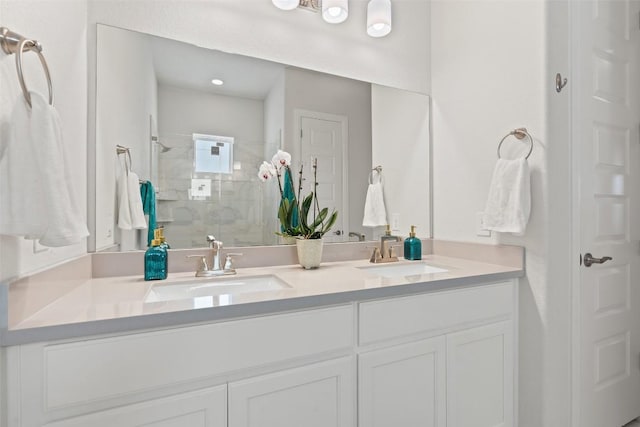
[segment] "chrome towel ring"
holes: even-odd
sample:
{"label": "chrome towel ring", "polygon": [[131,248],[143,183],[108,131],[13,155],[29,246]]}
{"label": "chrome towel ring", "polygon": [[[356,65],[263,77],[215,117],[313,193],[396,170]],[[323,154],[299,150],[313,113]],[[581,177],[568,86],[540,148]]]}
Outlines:
{"label": "chrome towel ring", "polygon": [[500,151],[502,145],[505,140],[510,136],[514,136],[516,139],[521,140],[527,137],[529,144],[529,150],[524,159],[528,159],[532,152],[533,148],[533,140],[531,136],[528,132],[526,128],[519,128],[510,132],[502,138],[497,148],[497,155],[499,159],[501,158]]}
{"label": "chrome towel ring", "polygon": [[5,53],[10,54],[16,54],[16,67],[19,80],[26,102],[31,107],[31,97],[24,78],[22,60],[22,53],[32,51],[37,54],[44,71],[47,82],[49,94],[49,104],[53,106],[53,87],[50,72],[46,61],[42,52],[42,45],[35,40],[28,39],[4,27],[0,27],[0,46]]}

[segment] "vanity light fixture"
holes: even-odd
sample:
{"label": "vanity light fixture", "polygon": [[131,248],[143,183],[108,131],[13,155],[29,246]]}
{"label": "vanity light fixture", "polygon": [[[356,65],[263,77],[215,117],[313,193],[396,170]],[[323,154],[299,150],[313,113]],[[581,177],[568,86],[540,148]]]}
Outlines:
{"label": "vanity light fixture", "polygon": [[370,37],[383,37],[389,34],[392,28],[391,15],[391,0],[370,0],[367,9],[367,32]]}
{"label": "vanity light fixture", "polygon": [[216,78],[215,78],[211,80],[211,82],[213,85],[220,86],[224,84],[224,81],[220,79]]}
{"label": "vanity light fixture", "polygon": [[348,15],[348,0],[322,0],[322,17],[326,22],[335,24],[343,22],[347,19]]}
{"label": "vanity light fixture", "polygon": [[[348,0],[272,0],[272,3],[281,10],[293,10],[297,8],[301,8],[313,11],[317,11],[321,10],[323,18],[326,22],[336,24],[344,22],[348,16]],[[370,0],[367,7],[367,35],[378,38],[388,35],[391,31],[391,0]]]}
{"label": "vanity light fixture", "polygon": [[282,10],[293,10],[299,7],[308,9],[313,11],[317,11],[321,6],[321,0],[272,0],[272,3],[278,8]]}
{"label": "vanity light fixture", "polygon": [[297,0],[272,0],[272,3],[278,8],[282,10],[292,10],[298,7],[301,1]]}

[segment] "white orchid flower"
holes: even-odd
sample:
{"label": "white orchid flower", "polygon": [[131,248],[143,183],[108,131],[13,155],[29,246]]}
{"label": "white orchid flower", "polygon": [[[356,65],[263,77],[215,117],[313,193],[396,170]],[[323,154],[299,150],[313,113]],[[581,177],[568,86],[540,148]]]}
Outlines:
{"label": "white orchid flower", "polygon": [[272,160],[272,164],[279,169],[285,166],[290,166],[291,162],[291,155],[287,152],[280,150],[278,150],[276,154],[273,156]]}
{"label": "white orchid flower", "polygon": [[274,166],[270,163],[265,161],[260,165],[258,176],[262,182],[265,182],[277,174]]}

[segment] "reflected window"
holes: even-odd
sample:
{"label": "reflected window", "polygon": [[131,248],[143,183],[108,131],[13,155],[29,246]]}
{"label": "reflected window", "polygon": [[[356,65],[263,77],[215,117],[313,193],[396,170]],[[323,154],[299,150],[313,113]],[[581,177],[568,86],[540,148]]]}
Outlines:
{"label": "reflected window", "polygon": [[233,151],[234,137],[199,134],[193,134],[194,146],[194,168],[196,173],[212,173],[229,174],[233,173]]}

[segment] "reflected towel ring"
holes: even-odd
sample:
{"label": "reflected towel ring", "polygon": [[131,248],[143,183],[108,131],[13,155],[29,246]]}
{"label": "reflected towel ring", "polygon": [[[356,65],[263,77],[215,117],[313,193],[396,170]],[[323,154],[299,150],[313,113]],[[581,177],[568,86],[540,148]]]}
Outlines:
{"label": "reflected towel ring", "polygon": [[531,136],[528,132],[526,128],[519,128],[510,132],[502,138],[497,148],[497,155],[499,159],[501,158],[500,151],[501,147],[503,143],[509,136],[513,136],[519,140],[526,138],[528,138],[529,143],[530,147],[525,159],[528,159],[532,152],[533,148],[533,140]]}
{"label": "reflected towel ring", "polygon": [[372,169],[369,175],[369,184],[373,184],[374,174],[374,172],[376,172],[379,179],[379,182],[382,182],[382,167],[380,164]]}
{"label": "reflected towel ring", "polygon": [[42,52],[42,48],[40,44],[28,39],[22,39],[19,44],[16,53],[16,66],[20,84],[25,98],[29,107],[32,107],[31,97],[24,79],[22,63],[22,54],[25,49],[35,51],[38,56],[44,70],[47,81],[49,93],[49,104],[53,106],[53,91],[51,78],[48,66]]}

